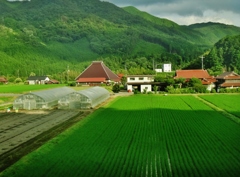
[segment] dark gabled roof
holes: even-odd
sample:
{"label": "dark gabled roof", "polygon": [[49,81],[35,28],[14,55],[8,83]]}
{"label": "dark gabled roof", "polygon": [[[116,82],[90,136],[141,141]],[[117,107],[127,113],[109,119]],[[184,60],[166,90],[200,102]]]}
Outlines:
{"label": "dark gabled roof", "polygon": [[115,74],[101,61],[93,61],[91,65],[82,72],[76,79],[78,82],[79,78],[80,80],[84,79],[87,82],[88,77],[91,81],[94,78],[105,78],[105,80],[108,80],[119,81],[119,77]]}
{"label": "dark gabled roof", "polygon": [[233,72],[225,72],[216,77],[218,79],[240,79],[240,75],[239,75],[236,73],[232,71]]}
{"label": "dark gabled roof", "polygon": [[29,76],[27,80],[44,80],[49,77],[47,76]]}

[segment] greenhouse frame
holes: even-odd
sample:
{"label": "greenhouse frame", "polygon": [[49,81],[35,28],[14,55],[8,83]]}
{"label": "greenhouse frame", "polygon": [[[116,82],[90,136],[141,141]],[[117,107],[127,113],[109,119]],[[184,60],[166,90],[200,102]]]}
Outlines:
{"label": "greenhouse frame", "polygon": [[88,89],[73,92],[61,98],[58,102],[58,108],[61,109],[88,109],[93,108],[106,100],[110,97],[110,93],[104,88],[97,86],[96,87],[92,87]]}
{"label": "greenhouse frame", "polygon": [[58,100],[64,96],[75,91],[75,90],[72,89],[68,87],[59,87],[61,88],[56,88],[47,90],[32,92],[27,93],[20,96],[15,99],[13,105],[13,109],[24,109],[28,110],[39,109],[51,109],[58,106]]}

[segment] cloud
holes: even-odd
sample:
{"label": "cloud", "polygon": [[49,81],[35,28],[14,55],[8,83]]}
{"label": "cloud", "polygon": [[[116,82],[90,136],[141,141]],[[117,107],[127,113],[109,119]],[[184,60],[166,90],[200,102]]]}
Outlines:
{"label": "cloud", "polygon": [[210,21],[214,22],[218,22],[240,26],[240,0],[182,0],[106,0],[120,7],[129,6],[134,6],[140,10],[144,11],[161,18],[166,18],[175,22],[179,24],[185,24],[205,22]]}

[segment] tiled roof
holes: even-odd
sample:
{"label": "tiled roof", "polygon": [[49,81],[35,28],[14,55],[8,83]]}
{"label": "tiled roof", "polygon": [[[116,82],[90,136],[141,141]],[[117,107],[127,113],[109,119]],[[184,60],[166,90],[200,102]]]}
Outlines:
{"label": "tiled roof", "polygon": [[219,86],[223,87],[240,87],[240,82],[238,83],[224,83]]}
{"label": "tiled roof", "polygon": [[203,85],[208,85],[217,81],[216,80],[215,78],[208,78],[206,79],[202,79],[201,81]]}
{"label": "tiled roof", "polygon": [[[79,80],[81,78],[91,78],[90,80],[94,78],[96,78],[97,81],[98,79],[99,78],[104,78],[104,81],[107,80],[119,81],[120,80],[118,76],[115,74],[106,66],[104,64],[102,61],[93,61],[91,65],[80,74],[76,79],[77,80]],[[101,81],[102,83],[102,80]]]}
{"label": "tiled roof", "polygon": [[105,78],[101,77],[99,78],[79,78],[77,81],[77,82],[82,83],[98,83],[101,82],[99,83],[104,82],[107,80]]}
{"label": "tiled roof", "polygon": [[238,73],[232,72],[225,72],[216,77],[218,79],[240,79],[240,75],[236,74]]}
{"label": "tiled roof", "polygon": [[50,83],[58,84],[60,82],[58,80],[54,80],[52,79],[47,82]]}
{"label": "tiled roof", "polygon": [[7,82],[7,81],[4,77],[0,77],[0,82]]}
{"label": "tiled roof", "polygon": [[193,78],[197,78],[201,79],[206,78],[211,78],[213,77],[209,75],[207,71],[208,70],[177,70],[176,72],[176,76],[174,77],[175,79],[178,78],[184,78],[188,79]]}

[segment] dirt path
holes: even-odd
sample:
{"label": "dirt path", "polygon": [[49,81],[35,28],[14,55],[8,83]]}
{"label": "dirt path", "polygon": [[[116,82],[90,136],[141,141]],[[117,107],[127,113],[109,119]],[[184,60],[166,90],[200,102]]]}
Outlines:
{"label": "dirt path", "polygon": [[226,117],[229,118],[239,124],[240,124],[240,120],[239,117],[237,117],[234,115],[222,109],[211,103],[196,95],[194,95],[195,97],[204,103],[209,106],[216,111],[222,114]]}

